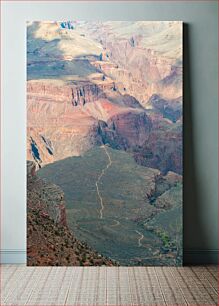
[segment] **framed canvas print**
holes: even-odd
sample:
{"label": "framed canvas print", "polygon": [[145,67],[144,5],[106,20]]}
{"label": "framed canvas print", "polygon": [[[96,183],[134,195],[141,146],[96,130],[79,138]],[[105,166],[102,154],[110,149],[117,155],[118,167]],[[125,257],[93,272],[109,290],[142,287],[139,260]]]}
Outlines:
{"label": "framed canvas print", "polygon": [[27,264],[37,266],[45,265],[58,266],[115,266],[182,265],[182,86],[182,21],[109,21],[105,22],[69,21],[33,21],[27,23]]}

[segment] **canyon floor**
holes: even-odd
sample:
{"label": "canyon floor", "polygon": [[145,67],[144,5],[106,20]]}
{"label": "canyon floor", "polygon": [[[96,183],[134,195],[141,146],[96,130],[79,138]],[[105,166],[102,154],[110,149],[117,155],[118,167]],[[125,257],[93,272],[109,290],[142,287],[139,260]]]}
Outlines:
{"label": "canyon floor", "polygon": [[[176,181],[166,185],[161,194],[155,196],[155,189],[159,187],[161,178],[157,170],[137,165],[131,155],[122,151],[112,149],[107,146],[92,148],[81,157],[73,157],[47,165],[38,171],[39,176],[59,186],[65,193],[67,219],[69,227],[79,240],[83,241],[103,255],[118,262],[122,265],[175,265],[180,259],[180,251],[182,247],[181,234],[182,222],[181,218],[182,208],[182,203],[180,199],[182,191],[182,185]],[[163,197],[167,199],[169,207],[160,207],[159,202]],[[154,194],[153,203],[149,200]],[[163,180],[168,182],[168,177],[164,177]]]}

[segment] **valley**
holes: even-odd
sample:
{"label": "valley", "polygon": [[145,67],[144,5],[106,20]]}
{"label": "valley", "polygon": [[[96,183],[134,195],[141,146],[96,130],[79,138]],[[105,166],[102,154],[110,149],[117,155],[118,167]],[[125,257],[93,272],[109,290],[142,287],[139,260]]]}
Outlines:
{"label": "valley", "polygon": [[[166,197],[169,207],[165,209],[150,203],[149,195],[153,193],[156,188],[156,177],[160,175],[159,171],[137,165],[131,155],[122,151],[107,147],[96,147],[90,150],[80,157],[73,157],[47,165],[38,171],[39,176],[57,185],[64,191],[66,199],[66,209],[68,224],[78,239],[87,243],[93,248],[103,255],[113,260],[117,261],[121,265],[159,265],[170,264],[174,265],[176,250],[165,245],[162,239],[156,231],[151,229],[152,225],[151,222],[160,215],[166,214],[166,220],[167,224],[171,224],[171,218],[168,218],[168,213],[175,208],[176,202],[170,197]],[[156,228],[162,232],[167,234],[174,248],[175,239],[170,230],[166,229],[164,224],[160,223],[158,219],[156,219]],[[160,196],[165,195],[166,190],[172,190],[173,196],[178,197],[182,186],[180,186],[174,191],[176,180],[168,186],[164,187],[164,191]],[[182,226],[182,222],[180,214],[173,220]],[[98,184],[99,188],[97,192],[96,183],[101,174],[103,174]],[[109,160],[106,149],[111,159],[111,165],[107,168],[109,164]],[[180,233],[176,233],[177,239],[181,240]],[[182,208],[182,202],[177,205]],[[166,247],[166,250],[160,251]]]}
{"label": "valley", "polygon": [[[95,258],[95,265],[180,265],[182,261],[182,180],[183,167],[182,144],[182,23],[177,21],[163,22],[127,21],[99,22],[67,21],[27,22],[27,160],[36,166],[36,177],[63,194],[62,210],[67,230],[64,234],[71,232],[78,254],[78,246],[88,253],[89,261],[71,252],[72,265],[91,265]],[[36,202],[35,193],[29,193],[28,206],[34,216],[43,222],[42,215],[35,214],[39,207],[29,206],[52,200],[54,207],[49,207],[49,216],[56,224],[58,219],[54,212],[59,205],[60,199],[53,198],[53,188],[44,193],[44,186],[39,192]],[[38,180],[28,177],[27,182],[28,187],[37,189]],[[47,220],[48,226],[53,232],[57,232],[56,225],[51,225],[51,220]],[[52,259],[58,260],[50,249]],[[60,238],[57,247],[60,251]]]}

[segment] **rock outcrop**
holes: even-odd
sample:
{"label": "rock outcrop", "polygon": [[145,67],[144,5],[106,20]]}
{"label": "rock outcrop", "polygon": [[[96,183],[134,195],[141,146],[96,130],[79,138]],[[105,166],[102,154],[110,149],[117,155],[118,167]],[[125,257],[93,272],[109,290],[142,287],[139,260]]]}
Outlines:
{"label": "rock outcrop", "polygon": [[55,223],[63,226],[67,226],[65,207],[64,200],[64,193],[57,185],[49,183],[39,178],[36,174],[36,167],[35,162],[27,161],[27,189],[28,209],[36,210],[40,212],[42,215],[46,215],[53,219]]}
{"label": "rock outcrop", "polygon": [[172,121],[174,123],[176,123],[178,119],[180,119],[182,116],[182,99],[180,96],[178,99],[170,100],[166,100],[162,98],[158,95],[152,95],[150,99],[149,100],[148,104],[152,106],[152,108],[160,113],[163,117],[168,119]]}
{"label": "rock outcrop", "polygon": [[177,123],[172,123],[172,121],[164,117],[160,112],[156,112],[152,111],[150,114],[150,118],[152,122],[152,128],[149,134],[148,140],[140,147],[134,149],[133,154],[136,162],[143,166],[155,168],[160,170],[165,175],[168,171],[172,171],[182,175],[182,163],[183,165],[182,158],[182,118],[178,119]]}
{"label": "rock outcrop", "polygon": [[[110,118],[107,122],[108,126],[111,130],[112,131],[114,130],[117,138],[121,139],[123,143],[126,142],[126,149],[131,148],[136,146],[140,146],[146,142],[149,136],[152,127],[152,123],[150,119],[146,114],[145,112],[140,112],[136,113],[132,112],[128,112],[126,113],[118,114]],[[117,144],[121,143],[118,139]]]}
{"label": "rock outcrop", "polygon": [[27,84],[27,97],[30,102],[32,98],[34,101],[42,99],[47,100],[51,100],[55,103],[61,103],[72,104],[73,106],[84,105],[87,103],[90,103],[99,99],[106,96],[105,92],[109,90],[113,90],[115,87],[115,83],[108,81],[102,82],[95,84],[95,79],[93,82],[89,81],[82,81],[78,80],[77,84],[71,84],[67,85],[60,82],[53,81],[48,82],[44,81],[29,81]]}
{"label": "rock outcrop", "polygon": [[41,82],[37,81],[28,81],[28,124],[27,135],[28,159],[33,160],[37,163],[39,167],[51,162],[71,156],[81,155],[93,146],[108,142],[115,147],[126,149],[138,145],[142,145],[148,138],[149,133],[152,127],[151,121],[146,112],[135,98],[127,94],[123,95],[118,91],[114,87],[113,83],[108,83],[108,85],[94,84],[90,81],[79,83],[76,85],[64,85],[54,81]]}

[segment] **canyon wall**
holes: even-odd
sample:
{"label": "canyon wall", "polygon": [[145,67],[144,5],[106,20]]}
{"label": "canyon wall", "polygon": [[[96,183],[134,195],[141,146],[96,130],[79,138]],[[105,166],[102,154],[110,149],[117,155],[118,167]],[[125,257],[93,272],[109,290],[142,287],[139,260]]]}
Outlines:
{"label": "canyon wall", "polygon": [[[103,23],[73,23],[69,29],[68,24],[50,23],[31,23],[28,27],[28,71],[27,94],[27,158],[36,162],[39,167],[72,156],[80,156],[93,147],[108,143],[114,148],[130,151],[137,162],[143,165],[160,169],[164,173],[170,170],[175,172],[182,173],[182,134],[182,67],[181,24],[176,22],[162,23],[156,23],[136,22],[131,25],[127,22]],[[74,47],[77,42],[77,48]]]}

